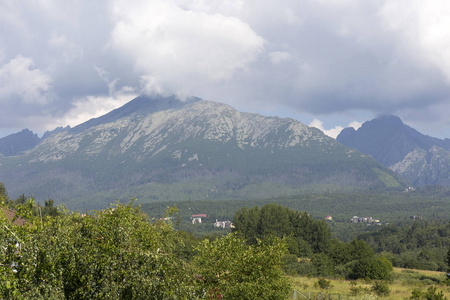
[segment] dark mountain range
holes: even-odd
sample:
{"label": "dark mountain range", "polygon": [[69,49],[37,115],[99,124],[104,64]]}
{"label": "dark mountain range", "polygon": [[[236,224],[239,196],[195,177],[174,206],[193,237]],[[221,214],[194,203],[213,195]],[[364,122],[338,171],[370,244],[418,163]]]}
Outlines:
{"label": "dark mountain range", "polygon": [[450,139],[443,140],[425,135],[406,125],[397,116],[381,116],[365,123],[357,130],[350,128],[345,129],[337,136],[337,141],[345,145],[356,149],[371,156],[380,163],[405,177],[415,185],[426,185],[435,184],[450,185]]}
{"label": "dark mountain range", "polygon": [[5,183],[10,195],[33,194],[37,200],[52,198],[59,202],[65,202],[69,208],[89,209],[103,207],[116,199],[127,200],[136,195],[140,202],[209,199],[247,199],[276,197],[314,191],[362,190],[384,188],[397,188],[402,186],[395,174],[379,164],[372,158],[340,144],[317,129],[309,127],[295,120],[240,112],[224,104],[193,98],[181,101],[175,97],[138,97],[125,105],[101,117],[50,135],[33,149],[20,156],[0,158],[0,181]]}
{"label": "dark mountain range", "polygon": [[20,154],[35,147],[35,146],[39,144],[41,140],[38,136],[28,129],[23,129],[22,131],[7,136],[0,139],[0,155],[7,156],[12,156]]}

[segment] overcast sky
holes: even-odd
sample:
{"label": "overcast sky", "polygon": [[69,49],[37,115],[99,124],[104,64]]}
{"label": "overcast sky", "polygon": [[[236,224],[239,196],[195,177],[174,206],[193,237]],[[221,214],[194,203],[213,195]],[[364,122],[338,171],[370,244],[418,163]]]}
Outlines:
{"label": "overcast sky", "polygon": [[75,125],[114,109],[142,93],[176,94],[182,97],[195,96],[229,104],[239,110],[294,118],[306,124],[321,127],[334,137],[342,127],[354,126],[382,114],[396,114],[407,124],[426,134],[442,138],[450,136],[450,2],[445,0],[287,0],[277,1],[255,0],[92,0],[67,1],[53,0],[0,0],[0,136],[27,128],[41,134],[58,126]]}

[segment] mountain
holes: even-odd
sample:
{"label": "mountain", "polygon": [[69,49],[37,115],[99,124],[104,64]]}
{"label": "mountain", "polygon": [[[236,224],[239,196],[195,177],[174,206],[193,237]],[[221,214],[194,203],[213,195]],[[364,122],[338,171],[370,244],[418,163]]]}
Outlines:
{"label": "mountain", "polygon": [[378,162],[403,176],[415,185],[425,185],[438,184],[450,186],[450,139],[443,140],[425,135],[406,125],[398,117],[390,115],[385,115],[366,122],[357,130],[350,128],[345,129],[338,135],[337,141],[345,145],[356,149],[371,156]]}
{"label": "mountain", "polygon": [[58,127],[51,131],[46,131],[43,135],[41,139],[42,140],[44,140],[50,136],[63,131],[70,130],[70,126],[63,127],[61,126],[62,127]]}
{"label": "mountain", "polygon": [[147,97],[141,96],[101,117],[90,120],[80,125],[49,136],[33,149],[18,157],[4,157],[0,159],[0,181],[4,182],[10,195],[32,194],[38,199],[52,198],[59,202],[65,202],[69,208],[99,208],[115,199],[126,200],[136,196],[141,202],[207,199],[238,199],[265,198],[297,194],[306,191],[326,191],[370,189],[402,186],[395,174],[365,155],[342,145],[315,128],[311,128],[295,120],[240,112],[225,104],[193,98],[182,101],[174,97]]}
{"label": "mountain", "polygon": [[28,129],[24,129],[17,133],[9,135],[0,139],[0,155],[8,156],[12,156],[17,155],[35,147],[40,142],[40,138],[38,136]]}

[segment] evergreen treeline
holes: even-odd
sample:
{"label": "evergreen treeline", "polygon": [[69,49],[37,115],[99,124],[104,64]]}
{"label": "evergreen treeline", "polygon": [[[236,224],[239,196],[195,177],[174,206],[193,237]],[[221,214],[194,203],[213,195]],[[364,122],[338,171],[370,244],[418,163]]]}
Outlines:
{"label": "evergreen treeline", "polygon": [[[401,220],[405,220],[415,215],[420,215],[425,218],[448,220],[450,216],[450,189],[436,186],[423,188],[408,192],[402,191],[381,191],[369,193],[356,192],[352,193],[307,193],[291,196],[262,199],[249,199],[244,201],[232,200],[201,200],[194,198],[171,202],[142,203],[142,209],[152,217],[162,216],[168,206],[177,206],[180,210],[180,217],[188,217],[192,214],[205,213],[213,219],[232,219],[237,210],[247,207],[262,206],[271,203],[276,203],[298,211],[306,211],[315,218],[323,218],[327,215],[332,215],[333,222],[349,223],[352,216],[371,216],[384,222],[395,223]],[[357,235],[350,236],[343,233],[336,237],[352,240]],[[341,231],[348,231],[344,227]]]}
{"label": "evergreen treeline", "polygon": [[378,253],[384,253],[392,262],[394,266],[417,269],[445,271],[447,270],[446,258],[448,249],[450,244],[450,223],[442,221],[414,220],[415,221],[403,222],[396,224],[390,224],[376,231],[364,233],[358,236],[358,239],[365,241]]}
{"label": "evergreen treeline", "polygon": [[262,207],[244,208],[237,212],[233,221],[235,226],[234,231],[245,238],[250,243],[256,243],[260,240],[272,236],[286,238],[290,255],[285,256],[285,271],[290,274],[333,276],[331,275],[344,276],[350,279],[364,278],[379,279],[389,279],[392,271],[392,265],[386,257],[376,255],[371,247],[363,241],[354,240],[349,243],[342,242],[336,239],[332,239],[327,223],[323,220],[315,220],[305,212],[295,211],[277,204],[267,204]]}

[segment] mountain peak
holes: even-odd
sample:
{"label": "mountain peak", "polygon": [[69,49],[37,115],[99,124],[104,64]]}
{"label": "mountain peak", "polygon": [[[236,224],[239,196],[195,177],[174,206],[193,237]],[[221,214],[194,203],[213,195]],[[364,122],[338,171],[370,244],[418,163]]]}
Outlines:
{"label": "mountain peak", "polygon": [[69,131],[73,134],[77,134],[92,127],[102,124],[113,122],[121,118],[135,113],[142,114],[146,114],[171,109],[181,108],[187,104],[201,100],[195,97],[190,97],[183,101],[176,96],[169,96],[167,97],[159,95],[153,96],[141,95],[128,102],[124,105],[100,117],[91,119],[81,124],[76,126]]}
{"label": "mountain peak", "polygon": [[0,139],[0,154],[7,156],[11,156],[16,155],[33,148],[40,142],[40,138],[34,133],[28,129],[24,129],[17,133],[12,134]]}
{"label": "mountain peak", "polygon": [[399,126],[400,125],[404,125],[404,124],[400,118],[394,115],[381,115],[372,120],[374,122],[380,122],[391,125],[395,125]]}
{"label": "mountain peak", "polygon": [[[337,136],[337,141],[345,145],[356,149],[364,153],[371,155],[376,161],[405,176],[414,183],[419,184],[435,184],[440,183],[447,184],[448,178],[448,174],[442,171],[446,166],[445,160],[450,154],[446,154],[450,149],[450,139],[443,140],[425,135],[410,127],[404,124],[399,117],[388,115],[384,115],[364,123],[357,131],[350,129],[345,129]],[[436,151],[437,147],[443,151]],[[437,169],[434,165],[440,165]]]}
{"label": "mountain peak", "polygon": [[427,148],[431,147],[430,142],[421,134],[412,128],[404,124],[399,117],[391,115],[382,115],[364,123],[357,131],[345,130],[337,136],[337,141],[345,145],[356,149],[364,153],[372,155],[378,162],[386,166],[390,166],[396,163],[400,160],[408,153],[412,151],[418,145],[422,148]]}

